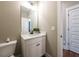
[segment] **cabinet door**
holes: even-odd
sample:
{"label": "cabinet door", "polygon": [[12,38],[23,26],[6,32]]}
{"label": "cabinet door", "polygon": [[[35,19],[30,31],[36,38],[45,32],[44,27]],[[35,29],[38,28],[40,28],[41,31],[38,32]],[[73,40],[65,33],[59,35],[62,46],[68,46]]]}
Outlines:
{"label": "cabinet door", "polygon": [[36,49],[36,44],[32,44],[34,45],[30,45],[29,48],[29,57],[36,57],[37,56]]}
{"label": "cabinet door", "polygon": [[42,55],[42,41],[41,41],[37,43],[36,46],[37,51],[36,54],[37,52],[37,57],[43,56]]}
{"label": "cabinet door", "polygon": [[29,52],[30,57],[38,57],[42,56],[42,42],[40,41],[34,44],[29,46],[29,50],[30,54]]}

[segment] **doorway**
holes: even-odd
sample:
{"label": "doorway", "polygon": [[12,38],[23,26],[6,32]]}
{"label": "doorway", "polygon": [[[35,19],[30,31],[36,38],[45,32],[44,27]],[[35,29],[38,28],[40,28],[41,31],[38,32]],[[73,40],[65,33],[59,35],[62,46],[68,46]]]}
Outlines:
{"label": "doorway", "polygon": [[[77,5],[67,8],[66,9],[66,40],[64,44],[65,45],[67,45],[65,47],[67,48],[63,48],[63,56],[68,57],[76,57],[77,56],[78,58],[79,54],[79,16],[78,18],[79,14],[79,5]],[[63,32],[63,34],[64,34],[64,33]],[[64,41],[63,40],[63,42],[64,42]]]}
{"label": "doorway", "polygon": [[[61,10],[58,12],[61,12],[61,14],[59,13],[58,17],[59,15],[60,17],[61,18],[57,20],[59,21],[58,24],[59,24],[58,27],[58,33],[60,29],[60,32],[63,32],[61,33],[59,33],[58,36],[58,56],[61,57],[79,57],[79,35],[78,37],[79,33],[79,28],[78,30],[79,26],[79,23],[78,25],[79,19],[78,21],[79,11],[79,2],[73,1],[74,2],[70,1],[71,2],[67,1],[69,2],[62,1],[64,2],[61,2],[59,7],[62,7],[60,8],[62,9],[58,8]],[[63,26],[62,26],[60,22],[64,23],[63,24]],[[62,38],[61,39],[61,34],[62,34]],[[59,52],[60,51],[62,52]]]}

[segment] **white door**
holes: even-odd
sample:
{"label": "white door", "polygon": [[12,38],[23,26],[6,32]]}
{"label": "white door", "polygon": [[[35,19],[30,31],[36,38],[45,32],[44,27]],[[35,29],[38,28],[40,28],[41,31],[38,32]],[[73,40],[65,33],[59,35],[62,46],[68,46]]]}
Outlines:
{"label": "white door", "polygon": [[74,52],[79,53],[79,8],[75,8],[70,10],[69,9],[69,13],[68,11],[69,15],[68,17],[69,23],[69,49]]}

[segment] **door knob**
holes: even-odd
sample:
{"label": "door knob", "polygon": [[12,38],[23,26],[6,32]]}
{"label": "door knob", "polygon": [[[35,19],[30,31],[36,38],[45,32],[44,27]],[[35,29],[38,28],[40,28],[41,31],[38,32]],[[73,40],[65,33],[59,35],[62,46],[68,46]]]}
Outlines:
{"label": "door knob", "polygon": [[64,36],[60,35],[60,39],[61,38]]}

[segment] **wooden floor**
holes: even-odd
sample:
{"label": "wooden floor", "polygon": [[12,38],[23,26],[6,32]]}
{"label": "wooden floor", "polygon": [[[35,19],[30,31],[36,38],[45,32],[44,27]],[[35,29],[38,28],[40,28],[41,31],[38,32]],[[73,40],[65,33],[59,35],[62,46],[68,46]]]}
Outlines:
{"label": "wooden floor", "polygon": [[79,54],[76,53],[68,50],[63,49],[63,57],[79,57]]}

